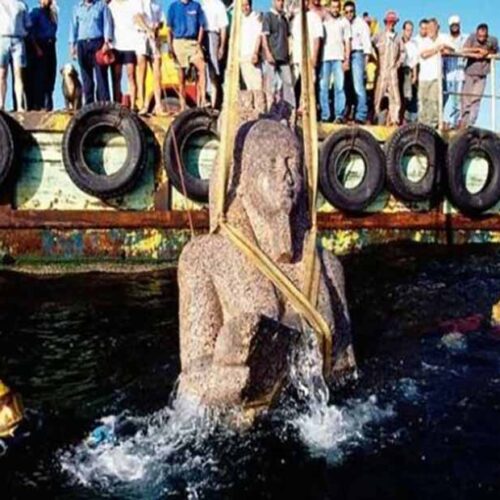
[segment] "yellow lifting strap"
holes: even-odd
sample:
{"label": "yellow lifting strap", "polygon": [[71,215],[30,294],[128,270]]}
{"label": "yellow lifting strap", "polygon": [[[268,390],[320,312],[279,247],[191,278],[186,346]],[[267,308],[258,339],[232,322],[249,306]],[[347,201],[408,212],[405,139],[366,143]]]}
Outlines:
{"label": "yellow lifting strap", "polygon": [[316,206],[318,171],[318,140],[314,83],[308,38],[307,11],[304,0],[301,4],[302,52],[301,70],[302,80],[301,90],[302,100],[305,175],[307,182],[309,209],[311,217],[311,230],[304,248],[305,269],[304,289],[300,290],[273,261],[270,257],[226,220],[225,209],[227,186],[232,161],[238,121],[238,111],[237,107],[239,88],[239,64],[242,0],[235,0],[227,67],[225,78],[225,94],[221,119],[221,140],[219,148],[217,185],[213,192],[215,199],[212,204],[214,211],[210,216],[215,223],[212,227],[212,232],[219,232],[228,238],[276,287],[289,301],[294,308],[315,332],[323,353],[324,371],[327,375],[331,366],[332,343],[331,332],[328,324],[317,310],[317,303],[320,274],[320,263],[317,256],[316,243],[317,230],[316,221]]}

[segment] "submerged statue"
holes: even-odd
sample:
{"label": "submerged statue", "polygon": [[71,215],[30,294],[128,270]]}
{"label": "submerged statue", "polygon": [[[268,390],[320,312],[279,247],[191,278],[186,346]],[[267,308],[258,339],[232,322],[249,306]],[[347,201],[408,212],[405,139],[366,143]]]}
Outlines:
{"label": "submerged statue", "polygon": [[[194,238],[185,248],[180,259],[178,273],[180,292],[180,347],[182,370],[179,385],[179,394],[198,398],[208,405],[220,407],[236,407],[246,409],[267,407],[273,403],[286,383],[291,355],[299,335],[310,334],[305,332],[300,318],[287,300],[276,288],[223,234],[209,234]],[[243,124],[238,133],[229,183],[226,208],[227,220],[248,238],[266,252],[299,289],[303,288],[304,270],[304,243],[310,226],[300,144],[295,134],[286,126],[275,120],[262,119]],[[333,346],[330,373],[326,374],[327,382],[334,383],[340,376],[353,371],[355,364],[351,342],[350,323],[344,289],[343,271],[340,262],[329,252],[319,248],[317,255],[321,263],[318,302],[318,310],[331,328]]]}

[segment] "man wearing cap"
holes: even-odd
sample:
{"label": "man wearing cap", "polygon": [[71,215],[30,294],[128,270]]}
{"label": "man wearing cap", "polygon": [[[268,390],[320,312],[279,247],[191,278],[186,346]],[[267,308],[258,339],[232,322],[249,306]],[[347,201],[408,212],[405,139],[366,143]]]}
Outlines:
{"label": "man wearing cap", "polygon": [[[464,74],[465,60],[462,58],[451,56],[444,56],[443,61],[444,120],[445,128],[449,128],[453,129],[459,126],[461,112],[460,105],[462,89],[465,76]],[[448,45],[452,48],[454,53],[461,53],[468,37],[461,33],[461,22],[459,16],[455,15],[449,18],[449,26],[450,32],[448,36]]]}
{"label": "man wearing cap", "polygon": [[[378,124],[398,125],[400,120],[401,102],[398,77],[398,71],[403,63],[405,54],[403,42],[400,36],[396,33],[395,28],[399,20],[397,13],[393,11],[388,11],[384,17],[385,30],[374,37],[373,42],[378,58],[379,66],[379,71],[375,93],[375,114]],[[389,115],[387,121],[382,118],[382,108],[386,97],[388,100],[388,107]]]}
{"label": "man wearing cap", "polygon": [[481,101],[485,90],[487,77],[491,70],[491,57],[498,53],[498,42],[497,38],[489,36],[489,29],[487,24],[480,24],[477,29],[475,34],[470,35],[464,45],[463,53],[467,56],[465,68],[465,75],[462,100],[462,113],[461,126],[472,126],[476,123],[479,113]]}
{"label": "man wearing cap", "polygon": [[445,37],[439,33],[439,25],[437,19],[429,19],[427,29],[427,37],[420,40],[418,44],[420,62],[418,95],[419,121],[429,126],[436,128],[439,126],[439,121],[440,111],[439,106],[440,98],[439,94],[440,90],[439,80],[442,76],[442,56],[450,53],[454,50],[450,47],[450,43]]}
{"label": "man wearing cap", "polygon": [[[106,2],[102,0],[80,0],[74,8],[70,26],[70,32],[69,41],[73,58],[77,58],[81,70],[84,100],[85,104],[94,103],[96,96],[98,101],[110,101],[110,94],[106,66],[99,65],[96,59],[96,52],[102,48],[104,53],[113,39],[113,28],[111,12]],[[97,85],[95,89],[94,77]]]}

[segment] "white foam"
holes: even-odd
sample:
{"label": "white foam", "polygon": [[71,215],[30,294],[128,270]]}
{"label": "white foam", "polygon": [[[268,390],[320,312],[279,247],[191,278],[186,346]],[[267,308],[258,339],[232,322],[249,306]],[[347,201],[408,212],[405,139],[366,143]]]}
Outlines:
{"label": "white foam", "polygon": [[341,406],[331,405],[329,390],[323,376],[321,357],[316,341],[316,337],[311,333],[303,336],[303,343],[292,363],[292,383],[306,403],[299,410],[292,420],[292,424],[298,431],[301,438],[313,454],[319,454],[327,456],[330,460],[337,461],[342,459],[344,452],[342,445],[347,443],[352,444],[364,441],[364,430],[367,425],[395,415],[391,407],[379,407],[377,397],[373,395],[364,400],[357,399],[349,400]]}
{"label": "white foam", "polygon": [[[141,493],[149,490],[151,498],[168,492],[170,483],[181,480],[183,491],[188,492],[189,498],[197,498],[207,486],[214,487],[224,471],[220,461],[220,453],[236,434],[220,426],[216,415],[197,401],[178,397],[171,406],[150,416],[138,418],[120,416],[138,429],[133,436],[120,437],[119,431],[115,439],[93,447],[86,441],[60,455],[61,467],[82,485],[100,488],[120,495],[120,488],[125,488],[127,497],[131,489]],[[341,460],[347,450],[346,446],[364,442],[367,425],[392,416],[392,409],[379,406],[376,395],[364,399],[350,400],[340,406],[329,404],[329,391],[322,374],[321,356],[316,346],[315,336],[311,333],[302,337],[304,342],[292,361],[292,381],[294,400],[285,402],[282,409],[274,413],[273,420],[279,427],[273,429],[273,434],[279,436],[291,426],[295,433],[308,447],[313,454],[320,453],[335,461]],[[242,453],[251,454],[260,452],[253,446],[247,446],[252,439],[241,435]],[[101,421],[108,426],[116,426],[117,417],[106,417]]]}
{"label": "white foam", "polygon": [[[138,483],[138,487],[146,483],[151,484],[160,484],[163,478],[163,464],[189,443],[201,442],[210,434],[214,422],[209,416],[207,409],[195,401],[184,398],[177,398],[172,406],[146,417],[136,418],[123,416],[123,419],[136,426],[138,430],[134,435],[122,438],[118,436],[114,442],[91,446],[86,441],[75,447],[62,453],[60,459],[62,469],[67,472],[81,485],[107,488],[118,483]],[[195,452],[190,456],[186,455],[184,463],[172,463],[171,468],[176,469],[181,468],[194,469],[199,465],[200,457]],[[100,422],[114,425],[118,417],[105,417]],[[204,464],[209,464],[209,460],[204,460]]]}

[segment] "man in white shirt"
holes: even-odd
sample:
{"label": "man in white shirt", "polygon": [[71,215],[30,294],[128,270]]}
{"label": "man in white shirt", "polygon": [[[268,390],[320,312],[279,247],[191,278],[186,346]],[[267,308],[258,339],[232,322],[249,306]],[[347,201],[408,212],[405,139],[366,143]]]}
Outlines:
{"label": "man in white shirt", "polygon": [[412,38],[413,34],[414,26],[411,21],[405,21],[403,25],[402,34],[402,39],[405,51],[404,59],[399,75],[400,90],[403,101],[403,113],[404,121],[408,123],[416,121],[417,113],[417,90],[418,66],[419,56],[417,42]]}
{"label": "man in white shirt", "polygon": [[[461,95],[465,78],[465,59],[457,57],[445,57],[443,61],[443,68],[444,76],[443,80],[444,92],[444,126],[447,128],[458,128],[461,114]],[[461,33],[461,22],[459,16],[455,15],[449,18],[449,26],[450,32],[447,38],[448,43],[454,52],[458,53],[462,52],[468,36]]]}
{"label": "man in white shirt", "polygon": [[432,127],[438,128],[440,115],[439,104],[440,98],[439,94],[440,90],[439,80],[442,76],[442,55],[450,51],[445,38],[439,34],[439,25],[437,19],[430,19],[428,23],[427,30],[428,36],[420,40],[418,44],[420,62],[419,79],[418,99],[419,121]]}
{"label": "man in white shirt", "polygon": [[428,28],[429,20],[425,18],[420,20],[419,25],[419,33],[415,36],[415,41],[418,45],[423,39],[427,38],[428,34]]}
{"label": "man in white shirt", "polygon": [[350,66],[351,36],[351,27],[349,22],[340,14],[341,10],[340,0],[332,0],[329,13],[325,16],[324,23],[325,35],[321,67],[319,88],[321,117],[322,121],[327,122],[331,120],[330,90],[332,75],[334,79],[334,114],[336,123],[343,123],[345,119],[346,98],[345,89],[345,72],[349,70]]}
{"label": "man in white shirt", "polygon": [[207,90],[210,95],[212,108],[215,108],[221,94],[220,90],[221,86],[221,63],[225,54],[227,39],[227,32],[229,21],[225,5],[221,0],[201,0],[200,2],[205,14],[206,22],[205,39],[204,41],[205,49],[208,55],[207,74]]}
{"label": "man in white shirt", "polygon": [[[319,64],[319,58],[321,47],[321,42],[324,36],[322,17],[326,14],[321,4],[321,0],[312,0],[312,4],[308,10],[306,15],[307,19],[309,44],[312,66],[316,75]],[[292,44],[292,67],[295,79],[298,80],[300,76],[300,68],[302,56],[302,9],[299,8],[296,12],[293,19],[291,28]]]}
{"label": "man in white shirt", "polygon": [[15,99],[18,110],[26,110],[26,103],[23,80],[23,70],[27,65],[26,55],[25,38],[27,37],[30,25],[29,9],[24,1],[16,0],[0,0],[0,111],[5,108],[6,100],[8,67],[12,64],[14,76],[14,83]]}
{"label": "man in white shirt", "polygon": [[354,119],[356,123],[362,124],[366,123],[368,116],[367,94],[365,84],[365,73],[369,58],[372,53],[372,48],[369,25],[361,18],[356,16],[356,10],[354,2],[348,0],[344,5],[344,13],[351,26],[351,43],[350,62],[352,81],[356,98],[356,106]]}
{"label": "man in white shirt", "polygon": [[263,82],[262,71],[260,65],[260,57],[262,26],[262,20],[260,15],[252,10],[252,0],[242,0],[242,10],[240,50],[240,71],[243,82],[247,90],[256,91],[261,91],[263,88]]}
{"label": "man in white shirt", "polygon": [[[139,100],[142,104],[142,108],[138,114],[146,114],[148,111],[148,96],[145,95],[145,81],[148,62],[152,63],[153,73],[153,81],[155,105],[154,112],[157,115],[165,115],[162,102],[161,75],[161,54],[158,36],[158,31],[165,22],[165,17],[161,7],[157,0],[133,0],[140,2],[140,13],[134,17],[135,22],[139,32],[138,45],[136,50],[138,59],[138,68],[137,83]],[[129,36],[134,37],[133,32]]]}

